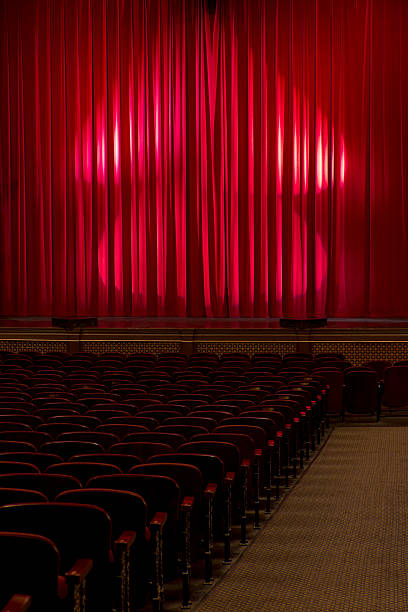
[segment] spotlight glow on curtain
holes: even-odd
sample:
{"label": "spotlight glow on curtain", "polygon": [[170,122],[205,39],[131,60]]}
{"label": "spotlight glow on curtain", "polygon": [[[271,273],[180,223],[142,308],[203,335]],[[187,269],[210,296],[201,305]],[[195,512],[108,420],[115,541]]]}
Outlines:
{"label": "spotlight glow on curtain", "polygon": [[408,2],[396,0],[218,0],[215,13],[209,13],[203,0],[2,0],[0,12],[0,313],[7,315],[99,315],[245,317],[292,316],[405,316],[408,311],[407,172],[408,136]]}

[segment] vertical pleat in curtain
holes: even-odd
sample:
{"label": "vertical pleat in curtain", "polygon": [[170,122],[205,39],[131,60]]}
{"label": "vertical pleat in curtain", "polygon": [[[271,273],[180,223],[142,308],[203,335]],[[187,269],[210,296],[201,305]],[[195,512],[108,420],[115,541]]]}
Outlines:
{"label": "vertical pleat in curtain", "polygon": [[203,0],[4,0],[0,7],[0,309],[1,315],[60,315],[216,317],[332,316],[345,317],[405,317],[408,308],[407,179],[408,139],[408,6],[405,0],[347,0],[340,3],[324,0],[218,0],[214,13]]}

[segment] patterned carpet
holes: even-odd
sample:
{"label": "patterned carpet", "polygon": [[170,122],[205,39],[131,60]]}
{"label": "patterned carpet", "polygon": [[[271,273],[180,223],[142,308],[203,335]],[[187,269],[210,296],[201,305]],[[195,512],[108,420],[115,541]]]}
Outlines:
{"label": "patterned carpet", "polygon": [[336,429],[319,456],[304,476],[271,518],[262,532],[225,576],[195,608],[193,612],[242,612],[246,611],[321,612],[408,612],[408,428],[404,427],[347,427]]}

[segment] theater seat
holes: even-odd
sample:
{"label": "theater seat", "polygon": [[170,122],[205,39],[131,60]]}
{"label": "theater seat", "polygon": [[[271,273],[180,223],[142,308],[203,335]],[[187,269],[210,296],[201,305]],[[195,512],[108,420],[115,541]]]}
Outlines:
{"label": "theater seat", "polygon": [[109,453],[82,455],[75,455],[69,459],[69,463],[76,462],[108,463],[117,466],[121,472],[126,473],[135,465],[142,463],[142,460],[138,457],[134,455],[113,453],[107,452]]}
{"label": "theater seat", "polygon": [[70,489],[80,488],[81,484],[79,480],[71,476],[64,475],[35,473],[16,473],[12,474],[0,474],[0,487],[28,489],[42,492],[52,502],[60,492]]}
{"label": "theater seat", "polygon": [[109,464],[109,459],[107,458],[105,463],[95,462],[79,462],[57,463],[46,468],[45,472],[49,474],[53,474],[68,475],[78,479],[84,487],[90,478],[100,475],[118,474],[122,473],[118,467],[112,464]]}
{"label": "theater seat", "polygon": [[[103,612],[111,612],[112,606],[111,580],[113,576],[113,569],[111,547],[111,520],[105,511],[98,507],[90,505],[59,503],[31,503],[16,505],[4,506],[0,508],[0,524],[5,531],[34,534],[48,538],[53,542],[61,557],[61,569],[63,573],[70,573],[71,569],[76,563],[78,568],[86,566],[88,570],[86,580],[86,597],[88,609]],[[49,606],[40,610],[53,610]],[[76,580],[71,570],[71,580]]]}
{"label": "theater seat", "polygon": [[56,455],[52,454],[36,452],[11,452],[7,453],[0,453],[0,461],[5,461],[26,462],[31,464],[37,467],[41,473],[44,471],[48,465],[54,464],[62,461],[62,458]]}
{"label": "theater seat", "polygon": [[25,503],[40,502],[48,502],[48,497],[39,491],[27,489],[11,488],[2,487],[0,490],[0,507],[5,505]]}
{"label": "theater seat", "polygon": [[[117,567],[116,574],[122,577],[120,592],[116,598],[118,605],[122,610],[126,610],[126,600],[130,602],[130,610],[143,605],[148,588],[148,581],[151,577],[151,569],[156,562],[160,562],[155,555],[157,551],[155,547],[150,545],[151,533],[147,526],[147,506],[145,500],[139,495],[133,492],[119,490],[90,488],[67,491],[59,495],[56,501],[63,502],[88,504],[100,507],[108,513],[112,522],[112,546],[115,556],[115,562]],[[154,536],[154,526],[152,530]]]}
{"label": "theater seat", "polygon": [[404,410],[404,411],[408,410],[408,365],[395,365],[384,370],[384,391],[382,399],[382,412],[385,410],[390,413]]}
{"label": "theater seat", "polygon": [[[60,575],[60,555],[53,541],[43,536],[29,533],[17,533],[0,531],[0,546],[2,557],[0,603],[2,611],[13,612],[22,612],[28,609],[32,612],[42,612],[50,610],[57,612],[69,610],[67,606],[68,588],[65,578]],[[13,598],[15,593],[23,593],[31,599],[31,606],[27,606],[28,602],[20,597]]]}

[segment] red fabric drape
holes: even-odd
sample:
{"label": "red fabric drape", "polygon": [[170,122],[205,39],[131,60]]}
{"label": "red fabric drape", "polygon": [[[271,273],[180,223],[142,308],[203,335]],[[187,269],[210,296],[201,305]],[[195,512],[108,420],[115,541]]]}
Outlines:
{"label": "red fabric drape", "polygon": [[385,317],[407,316],[408,308],[407,176],[408,136],[408,3],[404,0],[218,0],[213,14],[202,0],[3,0],[0,7],[0,313],[7,315],[110,315],[242,317],[294,316]]}

